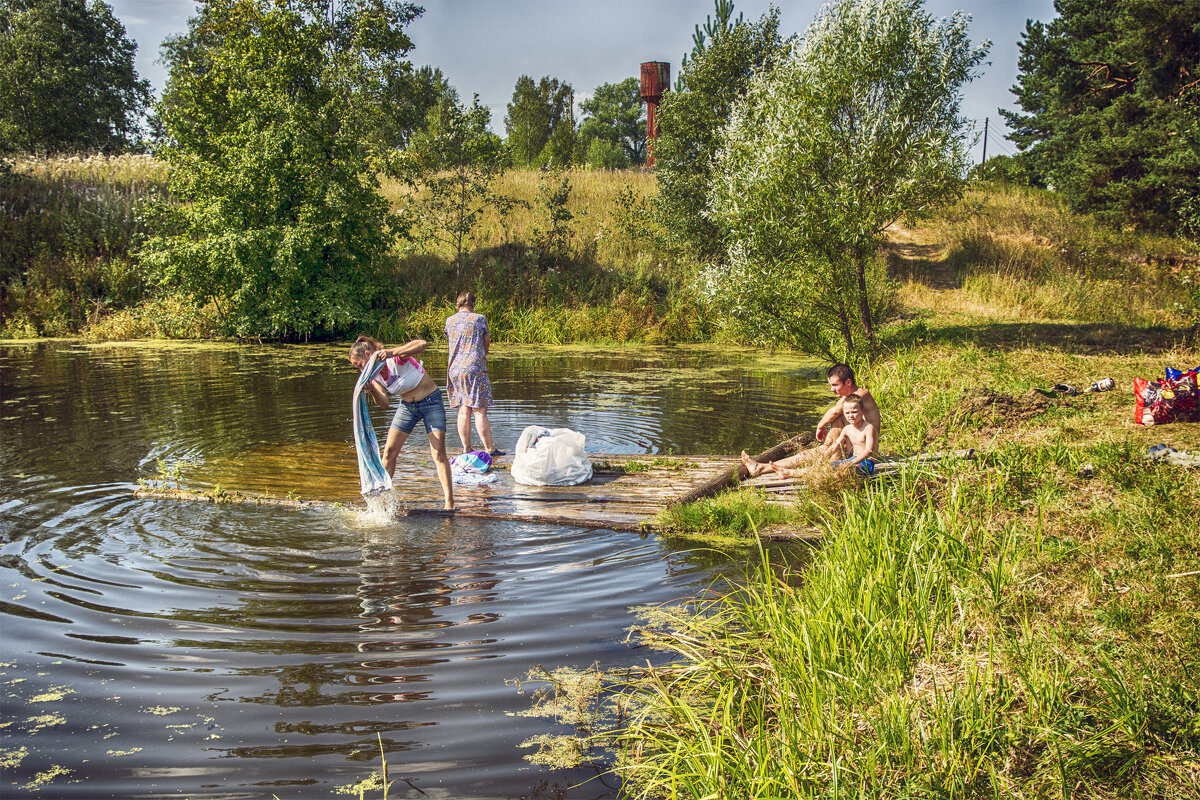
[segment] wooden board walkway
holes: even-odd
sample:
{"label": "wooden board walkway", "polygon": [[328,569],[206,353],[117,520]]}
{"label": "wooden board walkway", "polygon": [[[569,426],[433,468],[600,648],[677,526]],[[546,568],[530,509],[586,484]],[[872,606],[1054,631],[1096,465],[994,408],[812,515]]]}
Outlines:
{"label": "wooden board walkway", "polygon": [[[804,479],[785,479],[772,473],[750,479],[738,456],[613,455],[600,453],[591,455],[594,477],[585,484],[565,487],[540,487],[515,484],[508,470],[511,455],[495,460],[496,482],[475,487],[455,486],[456,511],[441,510],[441,490],[428,457],[412,454],[398,466],[394,495],[396,516],[469,518],[555,524],[629,531],[649,531],[658,512],[673,504],[691,502],[735,485],[764,489],[775,503],[793,503]],[[367,509],[364,499],[351,491],[358,486],[357,468],[352,461],[325,461],[320,470],[325,487],[336,486],[339,495],[321,498],[236,489],[187,485],[181,477],[167,478],[168,485],[140,485],[135,496],[156,499],[301,507]],[[899,471],[907,465],[953,458],[974,458],[973,450],[956,450],[880,459],[874,473],[876,477]],[[761,462],[778,460],[811,442],[811,434],[804,433],[754,457]],[[812,542],[821,540],[818,532],[779,527],[760,532],[760,538]],[[239,474],[237,467],[222,471],[218,464],[215,470],[226,479]]]}
{"label": "wooden board walkway", "polygon": [[[496,482],[475,487],[455,486],[456,517],[551,523],[619,530],[646,530],[654,516],[666,506],[719,477],[733,472],[741,464],[736,456],[635,456],[592,454],[594,477],[585,484],[561,487],[524,486],[514,482],[508,470],[511,455],[497,459]],[[318,498],[259,494],[226,486],[219,490],[188,488],[186,484],[177,486],[145,485],[135,490],[138,497],[172,500],[261,504],[306,508],[331,507],[366,509],[362,498]],[[404,469],[395,482],[395,495],[399,505],[398,515],[414,517],[451,515],[441,510],[441,490],[431,465],[419,470]],[[347,477],[348,484],[357,488],[357,473]]]}

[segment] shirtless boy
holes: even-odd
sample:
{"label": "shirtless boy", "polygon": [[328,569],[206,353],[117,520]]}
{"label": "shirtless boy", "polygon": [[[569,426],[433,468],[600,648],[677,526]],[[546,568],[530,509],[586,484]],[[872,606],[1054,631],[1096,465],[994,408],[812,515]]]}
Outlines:
{"label": "shirtless boy", "polygon": [[[847,423],[843,410],[844,401],[852,395],[861,399],[863,419],[873,427],[877,438],[881,425],[879,408],[868,390],[856,384],[853,370],[847,364],[839,363],[829,369],[827,377],[831,392],[837,397],[837,402],[822,417],[817,426],[816,437],[818,441],[837,440]],[[821,448],[812,448],[768,465],[756,461],[743,450],[741,459],[751,477],[770,471],[775,471],[776,466],[789,469],[801,466],[812,460],[821,452]]]}
{"label": "shirtless boy", "polygon": [[[873,472],[877,434],[876,428],[865,419],[864,402],[856,395],[849,395],[842,401],[845,423],[836,439],[831,439],[821,451],[829,455],[835,466],[843,466],[856,469],[866,476]],[[774,471],[782,477],[797,477],[801,471],[784,468],[773,462]],[[837,458],[843,454],[842,448],[847,445],[851,448],[851,455],[846,458]]]}

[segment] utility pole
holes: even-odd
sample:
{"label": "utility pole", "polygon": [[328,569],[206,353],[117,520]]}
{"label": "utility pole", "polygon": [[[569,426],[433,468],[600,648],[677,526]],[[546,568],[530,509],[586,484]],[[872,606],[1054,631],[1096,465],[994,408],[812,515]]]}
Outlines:
{"label": "utility pole", "polygon": [[983,138],[983,150],[981,162],[980,161],[981,165],[986,162],[986,154],[988,131],[988,126],[989,118],[985,117],[985,126]]}

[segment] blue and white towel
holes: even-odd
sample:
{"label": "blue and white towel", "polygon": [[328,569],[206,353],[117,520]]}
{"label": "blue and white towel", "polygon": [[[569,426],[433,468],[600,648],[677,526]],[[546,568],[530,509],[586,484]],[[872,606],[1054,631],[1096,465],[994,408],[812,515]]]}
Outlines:
{"label": "blue and white towel", "polygon": [[353,393],[352,404],[354,439],[357,455],[362,494],[369,495],[394,488],[390,477],[387,473],[381,459],[376,435],[370,419],[367,393],[363,392],[368,382],[374,379],[384,366],[384,360],[379,358],[379,351],[371,354],[367,364],[361,372]]}

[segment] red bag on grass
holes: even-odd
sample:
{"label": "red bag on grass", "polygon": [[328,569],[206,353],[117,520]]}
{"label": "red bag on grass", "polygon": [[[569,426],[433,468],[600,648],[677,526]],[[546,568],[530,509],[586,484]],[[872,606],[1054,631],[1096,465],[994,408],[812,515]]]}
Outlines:
{"label": "red bag on grass", "polygon": [[1173,379],[1153,380],[1138,378],[1134,380],[1135,405],[1134,420],[1135,424],[1147,425],[1164,424],[1175,422],[1200,422],[1200,400],[1197,389],[1197,370],[1191,370]]}

